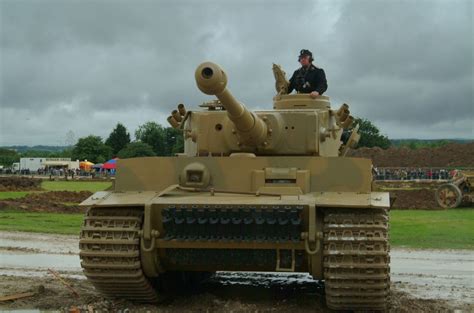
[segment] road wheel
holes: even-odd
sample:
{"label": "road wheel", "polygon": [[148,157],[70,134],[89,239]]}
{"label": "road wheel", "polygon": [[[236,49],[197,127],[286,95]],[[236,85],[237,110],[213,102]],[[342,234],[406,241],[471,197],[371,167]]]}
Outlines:
{"label": "road wheel", "polygon": [[462,200],[462,193],[458,186],[451,183],[441,185],[436,191],[435,194],[436,200],[439,206],[446,209],[449,209],[458,207]]}

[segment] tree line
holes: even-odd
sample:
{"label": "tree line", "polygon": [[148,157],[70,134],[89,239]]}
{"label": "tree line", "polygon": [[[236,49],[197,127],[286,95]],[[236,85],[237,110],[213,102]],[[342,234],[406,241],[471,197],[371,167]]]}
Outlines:
{"label": "tree line", "polygon": [[139,126],[135,132],[135,140],[132,141],[129,133],[123,124],[118,123],[105,141],[99,136],[91,135],[79,139],[72,149],[71,154],[71,159],[87,160],[94,163],[103,163],[109,159],[114,157],[123,158],[128,158],[148,156],[170,156],[183,150],[184,143],[181,131],[170,127],[164,127],[154,122],[150,121],[144,124]]}
{"label": "tree line", "polygon": [[370,148],[375,147],[379,147],[383,149],[387,149],[391,146],[391,142],[389,138],[381,133],[377,126],[370,121],[364,118],[354,118],[353,127],[359,124],[359,129],[358,131],[361,137],[358,143],[357,147],[366,147]]}
{"label": "tree line", "polygon": [[[138,127],[134,134],[135,139],[131,140],[131,136],[124,124],[118,123],[105,140],[99,136],[91,135],[80,138],[73,146],[60,151],[31,150],[18,153],[12,149],[0,148],[0,165],[9,166],[14,162],[18,162],[21,157],[69,157],[73,159],[86,160],[96,163],[102,163],[114,157],[127,158],[149,156],[170,156],[183,151],[184,144],[182,131],[169,127],[165,127],[152,121],[149,121]],[[382,134],[377,126],[367,119],[361,118],[355,118],[353,125],[359,125],[359,132],[362,136],[357,147],[379,147],[385,149],[389,148],[393,143],[387,136]],[[413,149],[424,147],[428,145],[433,147],[443,145],[450,141],[439,141],[427,143],[414,140],[412,141],[406,141],[402,143],[395,141],[395,146],[406,146]]]}
{"label": "tree line", "polygon": [[82,160],[87,160],[94,163],[103,163],[114,157],[127,158],[146,156],[170,156],[183,151],[184,143],[181,131],[170,127],[164,127],[154,122],[150,121],[139,126],[135,132],[135,139],[131,140],[131,136],[124,124],[118,123],[105,140],[101,136],[91,135],[81,138],[72,146],[60,151],[30,150],[18,152],[13,149],[3,148],[0,147],[0,164],[7,167],[11,166],[14,162],[19,162],[20,158],[29,157],[57,158],[61,157]]}

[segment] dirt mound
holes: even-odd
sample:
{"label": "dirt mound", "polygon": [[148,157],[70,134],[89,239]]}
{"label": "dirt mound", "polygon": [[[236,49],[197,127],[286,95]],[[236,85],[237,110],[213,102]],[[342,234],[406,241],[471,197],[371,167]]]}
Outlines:
{"label": "dirt mound", "polygon": [[440,210],[444,208],[439,207],[435,199],[435,192],[440,184],[439,182],[427,182],[405,181],[390,182],[384,181],[377,181],[374,185],[375,190],[383,192],[389,192],[391,197],[397,197],[393,205],[393,209],[411,209]]}
{"label": "dirt mound", "polygon": [[385,150],[377,147],[373,148],[360,148],[349,152],[349,156],[355,157],[370,158],[376,167],[474,167],[474,142],[470,143],[462,144],[455,143],[449,144],[436,148],[428,148],[412,149],[404,147],[392,147]]}
{"label": "dirt mound", "polygon": [[40,202],[44,202],[46,201],[50,202],[63,203],[77,203],[81,202],[91,196],[93,192],[87,191],[81,191],[77,192],[71,191],[49,191],[51,192],[37,193],[33,193],[29,194],[26,198],[30,198],[31,200],[35,200]]}
{"label": "dirt mound", "polygon": [[425,189],[436,190],[440,185],[444,183],[444,181],[430,181],[426,180],[414,181],[407,180],[393,181],[387,181],[379,180],[374,182],[374,186],[376,190],[380,190],[383,191],[393,189]]}
{"label": "dirt mound", "polygon": [[18,209],[30,212],[42,212],[81,213],[85,211],[85,208],[77,206],[78,204],[93,194],[88,191],[73,192],[71,191],[50,191],[52,192],[36,193],[32,193],[23,198],[0,200],[0,210],[5,209]]}
{"label": "dirt mound", "polygon": [[435,197],[434,190],[426,189],[422,189],[418,190],[389,190],[391,196],[396,198],[395,202],[393,205],[394,209],[426,209],[430,210],[437,209],[442,209],[436,202]]}
{"label": "dirt mound", "polygon": [[42,181],[41,179],[30,178],[26,177],[17,177],[11,176],[13,177],[0,177],[0,191],[24,191],[37,190],[41,190],[40,186]]}
{"label": "dirt mound", "polygon": [[[119,299],[104,299],[94,289],[87,280],[69,278],[65,279],[79,294],[78,298],[72,296],[71,291],[54,278],[2,276],[0,278],[0,287],[6,295],[29,291],[36,292],[34,296],[14,301],[0,303],[0,310],[19,310],[35,308],[43,310],[59,310],[63,312],[165,312],[173,313],[182,312],[285,312],[293,313],[308,312],[328,313],[333,311],[326,308],[324,304],[323,295],[318,292],[311,293],[300,290],[295,293],[284,294],[284,290],[280,291],[282,295],[275,298],[273,292],[257,287],[252,296],[248,293],[238,294],[235,286],[218,286],[221,292],[217,293],[211,288],[203,287],[188,292],[184,292],[171,296],[164,296],[161,302],[155,305],[134,303]],[[396,286],[392,286],[390,293],[389,312],[452,312],[458,310],[462,312],[472,312],[473,305],[468,303],[456,304],[449,301],[437,299],[419,299],[408,293],[396,290]]]}

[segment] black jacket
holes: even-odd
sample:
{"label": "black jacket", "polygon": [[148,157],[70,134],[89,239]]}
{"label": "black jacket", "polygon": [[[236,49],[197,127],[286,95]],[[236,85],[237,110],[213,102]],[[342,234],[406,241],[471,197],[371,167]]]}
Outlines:
{"label": "black jacket", "polygon": [[302,67],[295,71],[292,76],[290,80],[290,84],[288,89],[288,93],[291,93],[294,89],[300,93],[310,93],[313,91],[317,91],[321,96],[327,89],[327,82],[324,70],[320,68],[318,68],[311,64],[307,69]]}

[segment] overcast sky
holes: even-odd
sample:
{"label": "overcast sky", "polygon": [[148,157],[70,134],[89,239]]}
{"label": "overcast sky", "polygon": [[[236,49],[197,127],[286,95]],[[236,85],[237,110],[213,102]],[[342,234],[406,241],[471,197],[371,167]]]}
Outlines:
{"label": "overcast sky", "polygon": [[353,115],[370,119],[390,138],[474,138],[473,87],[473,0],[340,1],[136,1],[52,1],[0,0],[0,145],[35,144],[64,145],[69,130],[78,138],[92,133],[106,138],[117,122],[123,123],[133,135],[138,125],[150,120],[166,125],[166,116],[181,101],[190,109],[211,98],[200,93],[194,83],[194,70],[199,63],[209,60],[220,64],[228,73],[230,90],[251,109],[270,109],[275,91],[271,62],[281,64],[289,76],[298,67],[297,58],[300,48],[313,51],[316,65],[325,69],[329,87],[327,93],[336,108],[343,102],[348,103]]}

